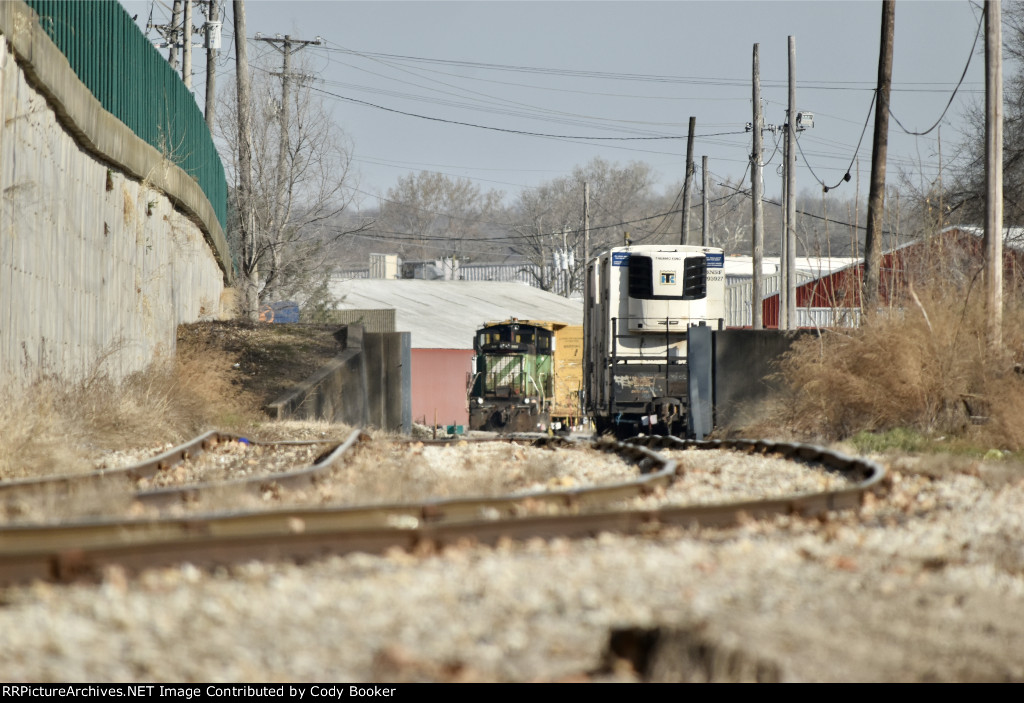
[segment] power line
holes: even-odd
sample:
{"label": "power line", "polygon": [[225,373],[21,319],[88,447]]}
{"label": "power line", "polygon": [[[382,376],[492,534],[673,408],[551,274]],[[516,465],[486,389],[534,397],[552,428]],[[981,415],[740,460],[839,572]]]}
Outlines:
{"label": "power line", "polygon": [[[323,51],[332,51],[375,60],[383,59],[469,68],[477,70],[488,70],[574,77],[692,85],[707,85],[719,87],[740,87],[745,89],[750,85],[747,78],[730,78],[608,72],[492,63],[453,59],[443,59],[377,52],[357,51],[329,42]],[[830,81],[824,83],[802,82],[801,89],[820,90],[850,90],[875,91],[872,83],[861,81]],[[930,86],[946,86],[944,82],[907,82],[901,90],[915,92],[944,92],[944,89]],[[786,80],[765,80],[762,84],[768,87],[786,87]]]}
{"label": "power line", "polygon": [[832,189],[836,188],[844,182],[849,182],[851,178],[850,170],[853,166],[859,153],[863,138],[870,120],[871,115],[875,104],[875,95],[873,95],[861,134],[849,165],[846,170],[843,177],[835,185],[830,187],[817,176],[804,154],[799,140],[795,140],[799,151],[804,162],[815,179],[823,188],[825,193]]}
{"label": "power line", "polygon": [[915,132],[907,130],[890,108],[889,113],[900,128],[909,135],[916,136],[923,136],[928,134],[936,128],[942,121],[956,96],[959,89],[963,82],[969,68],[980,35],[983,24],[984,13],[979,18],[978,26],[973,44],[961,76],[948,101],[946,106],[939,118],[928,130],[921,132]]}
{"label": "power line", "polygon": [[[472,123],[429,116],[386,107],[365,101],[340,95],[314,87],[312,90],[337,99],[401,115],[437,122],[519,135],[561,139],[589,140],[600,141],[644,141],[677,140],[687,139],[686,135],[644,136],[620,137],[602,137],[575,135],[563,135],[510,129]],[[708,137],[744,134],[743,130],[699,135],[695,136]]]}

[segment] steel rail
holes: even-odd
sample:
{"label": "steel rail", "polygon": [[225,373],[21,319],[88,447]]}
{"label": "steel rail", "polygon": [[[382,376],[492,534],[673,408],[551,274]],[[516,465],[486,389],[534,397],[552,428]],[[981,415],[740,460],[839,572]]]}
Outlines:
{"label": "steel rail", "polygon": [[[131,570],[186,561],[198,565],[222,564],[251,559],[299,559],[358,551],[379,553],[391,548],[436,549],[467,542],[492,544],[501,539],[592,537],[602,532],[647,533],[668,526],[697,527],[725,527],[782,513],[809,516],[860,506],[864,494],[877,488],[885,473],[882,467],[865,459],[856,459],[812,445],[738,440],[690,443],[674,438],[648,437],[604,446],[635,459],[647,473],[635,482],[547,493],[522,494],[500,498],[446,500],[396,506],[288,509],[250,513],[200,515],[168,520],[109,520],[45,526],[16,526],[0,530],[0,583],[39,579],[61,581],[99,575],[104,566],[118,564]],[[779,454],[792,459],[815,462],[860,480],[855,487],[819,493],[710,505],[547,515],[523,515],[518,510],[524,501],[539,500],[572,508],[591,493],[619,497],[618,491],[628,485],[633,495],[650,489],[652,483],[672,479],[681,467],[643,444],[674,447],[721,448]]]}
{"label": "steel rail", "polygon": [[[230,495],[242,495],[261,496],[265,491],[298,490],[315,486],[320,478],[351,445],[355,436],[368,440],[370,436],[357,429],[344,444],[344,450],[339,445],[332,453],[321,456],[312,466],[293,471],[262,474],[241,479],[196,483],[138,491],[133,498],[143,505],[161,508],[183,503],[198,503],[205,493],[217,493],[218,497]],[[433,439],[404,439],[398,441],[404,444],[422,444],[430,446],[456,446],[462,443],[527,443],[537,446],[561,446],[568,439],[560,437],[553,437],[539,433],[520,433],[512,435],[484,437]],[[260,442],[261,445],[311,444],[320,442]]]}
{"label": "steel rail", "polygon": [[886,473],[884,467],[864,457],[851,457],[843,453],[812,444],[780,441],[743,439],[707,440],[682,439],[672,436],[652,435],[627,439],[625,442],[636,446],[653,447],[663,449],[726,449],[747,453],[774,454],[787,459],[820,464],[827,470],[845,475],[849,479],[858,482],[858,487],[849,490],[857,491],[862,488],[871,488],[884,479]]}
{"label": "steel rail", "polygon": [[72,489],[120,480],[130,483],[159,474],[214,448],[221,443],[243,440],[255,446],[280,446],[326,444],[338,443],[337,439],[268,441],[250,440],[239,435],[212,430],[202,434],[155,456],[124,467],[72,474],[62,474],[11,480],[0,480],[0,497],[10,494],[46,490],[63,496]]}
{"label": "steel rail", "polygon": [[[258,511],[208,513],[162,519],[110,518],[51,524],[10,525],[0,529],[0,555],[45,548],[59,535],[63,548],[83,549],[113,542],[153,541],[191,538],[199,535],[228,537],[257,533],[269,536],[286,534],[300,526],[303,531],[346,529],[413,527],[431,523],[483,520],[513,519],[524,514],[523,506],[577,509],[586,505],[600,504],[644,494],[673,481],[678,463],[660,456],[648,448],[617,443],[605,447],[636,462],[643,474],[637,479],[610,484],[549,491],[518,493],[503,496],[436,499],[415,503],[336,507],[297,507]],[[356,430],[349,439],[330,454],[317,471],[339,459],[361,436]],[[295,473],[300,480],[310,474],[303,471]]]}
{"label": "steel rail", "polygon": [[[314,486],[319,478],[328,470],[360,439],[368,439],[368,435],[358,429],[351,432],[345,441],[323,454],[310,466],[291,471],[265,474],[238,479],[214,482],[205,482],[139,491],[135,493],[134,500],[144,505],[159,507],[198,501],[203,493],[215,491],[222,495],[226,493],[261,495],[265,490],[280,489],[297,490]],[[319,441],[281,442],[259,443],[263,446],[290,446],[325,443]]]}

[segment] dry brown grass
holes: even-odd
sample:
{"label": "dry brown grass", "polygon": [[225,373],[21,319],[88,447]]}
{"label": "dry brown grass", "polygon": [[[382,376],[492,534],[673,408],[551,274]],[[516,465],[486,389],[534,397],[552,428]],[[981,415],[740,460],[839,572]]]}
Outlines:
{"label": "dry brown grass", "polygon": [[209,429],[242,430],[263,421],[254,400],[231,383],[234,359],[229,354],[204,346],[182,345],[174,359],[159,360],[148,369],[117,382],[99,371],[77,383],[68,383],[50,374],[42,374],[23,390],[7,389],[0,403],[0,479],[10,479],[91,471],[93,458],[103,450],[124,449],[180,441]]}
{"label": "dry brown grass", "polygon": [[1002,348],[994,351],[987,342],[986,317],[979,275],[945,273],[923,279],[940,283],[908,285],[903,306],[874,315],[859,329],[830,331],[798,342],[779,367],[790,392],[777,407],[771,420],[803,438],[842,440],[862,431],[881,432],[904,428],[932,436],[955,437],[1009,450],[1024,449],[1024,378],[1019,371],[1024,349],[1024,306],[1018,295],[1006,295]]}

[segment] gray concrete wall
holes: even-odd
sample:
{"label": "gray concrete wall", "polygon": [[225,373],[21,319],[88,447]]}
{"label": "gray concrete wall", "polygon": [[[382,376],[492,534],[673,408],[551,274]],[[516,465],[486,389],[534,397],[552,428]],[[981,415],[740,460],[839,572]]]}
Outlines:
{"label": "gray concrete wall", "polygon": [[407,375],[412,371],[408,361],[409,333],[364,333],[358,325],[349,325],[345,333],[335,336],[347,346],[337,357],[291,391],[267,406],[268,415],[276,419],[328,420],[358,427],[371,427],[407,433],[411,431],[409,385]]}
{"label": "gray concrete wall", "polygon": [[775,398],[781,387],[781,381],[772,377],[778,370],[778,361],[791,347],[794,341],[805,334],[814,334],[814,331],[796,331],[727,329],[713,331],[714,365],[714,412],[716,429],[726,432],[733,428],[742,427],[758,419],[765,404]]}
{"label": "gray concrete wall", "polygon": [[34,21],[34,15],[22,2],[1,2],[0,7],[0,291],[0,383],[20,384],[42,370],[72,380],[100,370],[116,379],[144,368],[162,353],[174,352],[177,324],[222,315],[225,286],[230,280],[228,250],[212,208],[195,182],[106,111],[77,78],[64,57]]}

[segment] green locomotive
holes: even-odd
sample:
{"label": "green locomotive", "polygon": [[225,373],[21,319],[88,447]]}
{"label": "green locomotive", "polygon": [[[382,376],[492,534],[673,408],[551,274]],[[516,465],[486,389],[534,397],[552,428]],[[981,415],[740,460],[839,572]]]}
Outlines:
{"label": "green locomotive", "polygon": [[582,381],[582,327],[555,322],[512,319],[488,323],[477,331],[474,341],[476,356],[474,374],[470,386],[469,429],[502,432],[567,432],[582,420],[580,389]]}

